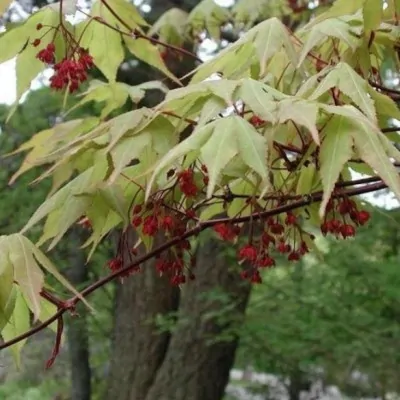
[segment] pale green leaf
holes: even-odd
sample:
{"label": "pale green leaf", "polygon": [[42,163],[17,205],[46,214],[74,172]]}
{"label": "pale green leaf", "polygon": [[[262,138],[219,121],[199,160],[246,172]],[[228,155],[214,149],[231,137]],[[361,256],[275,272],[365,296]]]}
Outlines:
{"label": "pale green leaf", "polygon": [[232,118],[234,126],[234,130],[238,142],[240,155],[244,163],[257,173],[266,184],[268,180],[267,157],[267,148],[266,139],[258,133],[256,129],[249,123],[242,118],[236,116]]}
{"label": "pale green leaf", "polygon": [[207,166],[209,175],[209,182],[207,188],[207,197],[211,197],[212,195],[221,171],[228,163],[231,160],[238,154],[238,146],[237,137],[235,139],[236,127],[233,125],[239,121],[232,118],[228,117],[223,125],[221,124],[219,131],[214,131],[210,138],[201,149],[201,156],[204,163]]}
{"label": "pale green leaf", "polygon": [[206,101],[201,111],[201,112],[197,125],[199,127],[204,125],[218,116],[218,114],[226,108],[226,104],[222,99],[215,97],[211,97],[210,99]]}
{"label": "pale green leaf", "polygon": [[162,170],[169,166],[170,166],[183,156],[190,152],[195,151],[199,154],[200,149],[209,138],[212,134],[215,126],[215,122],[210,122],[212,123],[206,125],[199,129],[194,131],[189,137],[181,142],[167,153],[159,162],[156,166],[147,186],[145,199],[148,199],[153,185],[156,178]]}
{"label": "pale green leaf", "polygon": [[212,203],[211,205],[204,208],[200,214],[199,220],[204,221],[211,219],[211,218],[224,212],[224,208],[222,200],[221,202]]}
{"label": "pale green leaf", "polygon": [[[58,311],[56,306],[44,298],[41,298],[40,302],[41,304],[41,308],[39,317],[39,321],[43,322],[47,320],[56,314],[57,310]],[[52,323],[47,327],[50,329],[55,333],[57,332],[57,321],[56,321]]]}
{"label": "pale green leaf", "polygon": [[182,87],[180,80],[173,75],[169,70],[165,64],[161,56],[159,49],[148,40],[141,38],[130,38],[124,37],[124,41],[126,45],[128,50],[136,57],[140,60],[148,64],[161,71],[161,72]]}
{"label": "pale green leaf", "polygon": [[179,8],[171,8],[161,15],[161,17],[155,22],[147,34],[151,36],[157,33],[161,41],[175,45],[181,47],[185,39],[185,33],[188,16],[188,13]]}
{"label": "pale green leaf", "polygon": [[308,195],[312,193],[313,185],[316,174],[316,169],[314,164],[309,164],[308,166],[304,166],[300,169],[300,173],[296,189],[296,194],[301,195]]}
{"label": "pale green leaf", "polygon": [[154,113],[149,109],[141,106],[141,108],[122,114],[112,119],[107,122],[108,134],[110,138],[108,147],[107,147],[106,151],[110,151],[121,139],[123,137],[131,131],[138,131],[138,128],[142,126],[143,123],[149,122]]}
{"label": "pale green leaf", "polygon": [[394,193],[400,200],[400,179],[397,171],[390,160],[389,155],[392,157],[393,152],[387,149],[388,143],[383,142],[383,135],[379,128],[368,119],[358,110],[351,106],[332,106],[324,105],[323,108],[330,113],[341,115],[350,119],[354,124],[358,124],[359,128],[352,131],[352,135],[355,147],[359,155],[368,165],[372,167]]}
{"label": "pale green leaf", "polygon": [[319,108],[316,103],[293,99],[287,99],[279,102],[278,109],[278,122],[283,123],[289,120],[291,120],[296,124],[306,127],[310,132],[313,139],[318,146],[320,142],[318,130],[316,124]]}
{"label": "pale green leaf", "polygon": [[395,101],[388,96],[375,90],[375,89],[370,86],[369,89],[369,93],[373,101],[374,101],[377,114],[396,119],[400,121],[400,111]]}
{"label": "pale green leaf", "polygon": [[[142,16],[141,14],[131,1],[127,0],[112,0],[112,7],[115,13],[123,19],[132,29],[137,28],[144,27],[148,27],[149,25]],[[108,20],[113,26],[118,27],[125,29],[124,27],[121,27],[121,22],[113,16]]]}
{"label": "pale green leaf", "polygon": [[200,33],[203,29],[207,29],[211,37],[216,40],[220,40],[220,27],[226,23],[230,19],[230,14],[228,10],[220,6],[213,0],[202,0],[193,9],[190,13],[188,17],[188,23],[191,27],[195,35]]}
{"label": "pale green leaf", "polygon": [[[4,341],[8,341],[18,336],[27,332],[30,328],[29,311],[28,307],[20,290],[16,286],[16,295],[15,306],[12,314],[8,322],[1,332],[1,335]],[[24,339],[9,347],[12,353],[16,364],[19,370],[21,366],[21,351],[27,340],[28,339]]]}
{"label": "pale green leaf", "polygon": [[22,235],[14,234],[7,237],[8,252],[10,261],[13,265],[14,269],[14,279],[18,284],[20,290],[23,295],[28,306],[37,319],[40,314],[40,293],[44,283],[44,276],[32,253],[31,249],[27,245]]}
{"label": "pale green leaf", "polygon": [[144,134],[140,134],[133,136],[124,138],[115,145],[111,151],[111,155],[113,160],[113,170],[108,180],[109,183],[113,183],[117,178],[120,174],[124,167],[126,167],[133,159],[137,159],[142,153],[145,147],[151,144],[151,136],[149,132],[145,132]]}
{"label": "pale green leaf", "polygon": [[[121,37],[120,33],[116,32],[105,25],[95,20],[86,20],[76,25],[76,37],[81,38],[80,42],[80,46],[88,50],[89,54],[93,57],[94,62],[96,66],[110,82],[115,82],[117,71],[124,58],[124,54]],[[91,13],[93,17],[98,17],[107,22],[112,22],[114,18],[106,8],[99,0],[93,4]]]}
{"label": "pale green leaf", "polygon": [[222,50],[212,59],[202,64],[191,72],[188,76],[194,74],[191,83],[197,83],[202,81],[210,76],[214,73],[223,73],[224,77],[230,79],[235,79],[250,75],[250,69],[256,59],[256,54],[254,46],[249,42],[242,43],[239,39],[239,41],[226,47],[226,48]]}
{"label": "pale green leaf", "polygon": [[357,38],[352,31],[353,27],[349,23],[337,18],[331,18],[323,21],[318,24],[313,26],[304,45],[300,56],[299,65],[304,61],[310,51],[315,47],[319,45],[324,41],[328,40],[329,37],[337,38],[345,43],[354,51],[360,43],[360,39]]}
{"label": "pale green leaf", "polygon": [[364,7],[363,5],[364,28],[366,32],[377,29],[380,25],[383,15],[383,4],[382,0],[365,0]]}
{"label": "pale green leaf", "polygon": [[350,0],[352,1],[344,0],[336,0],[330,8],[325,12],[318,16],[309,23],[306,27],[309,28],[315,25],[320,22],[330,18],[333,18],[353,14],[362,8],[363,4],[365,0]]}
{"label": "pale green leaf", "polygon": [[95,80],[90,82],[88,90],[82,94],[83,99],[68,111],[70,112],[79,107],[87,103],[92,101],[101,102],[105,102],[104,106],[101,113],[100,118],[103,119],[114,110],[123,106],[128,98],[128,92],[125,87],[126,85],[119,83],[113,83],[109,84]]}
{"label": "pale green leaf", "polygon": [[56,242],[60,239],[72,223],[78,219],[82,215],[89,202],[87,198],[77,195],[88,190],[102,179],[105,174],[107,166],[104,161],[90,168],[78,176],[45,201],[35,212],[20,233],[25,232],[44,218],[55,211],[58,212],[61,219],[55,218],[54,220],[51,234],[45,234],[46,239],[52,237],[56,237]]}
{"label": "pale green leaf", "polygon": [[348,118],[341,116],[334,116],[324,128],[324,136],[319,153],[320,171],[323,187],[323,196],[319,212],[322,219],[328,202],[335,185],[345,164],[350,160],[353,154],[352,145],[353,147],[353,139],[352,132],[360,128],[356,126]]}
{"label": "pale green leaf", "polygon": [[[280,99],[277,94],[277,91],[262,83],[252,79],[244,79],[240,87],[235,94],[237,98],[243,101],[256,115],[264,120],[272,123],[276,123],[276,115],[277,107],[276,98]],[[280,98],[284,98],[283,94]]]}
{"label": "pale green leaf", "polygon": [[[0,255],[0,332],[5,325],[8,321],[11,315],[14,308],[15,302],[14,274],[13,266],[9,259],[8,255],[8,251],[4,251],[4,250],[0,242],[0,248],[2,249],[2,253]],[[0,236],[0,241],[4,241],[4,238]]]}
{"label": "pale green leaf", "polygon": [[298,63],[298,56],[286,27],[278,18],[271,18],[260,23],[245,34],[240,40],[244,42],[248,40],[252,42],[255,48],[257,56],[258,56],[260,65],[260,75],[261,77],[265,75],[267,68],[267,64],[274,54],[278,52],[283,46],[288,54],[289,58],[295,67]]}
{"label": "pale green leaf", "polygon": [[341,62],[324,78],[310,97],[311,100],[315,100],[330,89],[336,87],[353,101],[372,121],[376,121],[376,114],[373,100],[369,96],[369,84],[353,70],[348,64]]}
{"label": "pale green leaf", "polygon": [[31,253],[40,265],[44,269],[54,277],[62,285],[69,290],[91,309],[92,309],[87,302],[73,286],[58,270],[54,265],[39,248],[34,245],[30,240],[20,234],[20,240]]}

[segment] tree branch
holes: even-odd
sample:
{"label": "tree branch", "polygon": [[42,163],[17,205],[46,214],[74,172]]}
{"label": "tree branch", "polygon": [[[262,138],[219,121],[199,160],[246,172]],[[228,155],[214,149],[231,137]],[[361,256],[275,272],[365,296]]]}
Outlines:
{"label": "tree branch", "polygon": [[[300,199],[292,203],[281,206],[274,209],[255,213],[250,215],[234,218],[221,218],[200,222],[193,228],[186,231],[183,235],[173,238],[144,255],[138,258],[131,264],[105,277],[90,285],[80,292],[80,296],[75,296],[67,300],[62,302],[62,307],[50,318],[26,332],[6,342],[0,344],[0,351],[30,337],[48,326],[55,321],[60,319],[66,311],[75,310],[76,304],[96,290],[117,278],[122,276],[131,271],[144,262],[159,255],[179,242],[190,237],[197,235],[201,232],[217,224],[224,223],[239,223],[248,222],[250,219],[254,221],[273,216],[296,209],[303,207],[322,200],[322,192],[316,192],[309,195],[304,196]],[[354,196],[374,192],[383,189],[388,186],[380,180],[372,184],[368,183],[360,187],[340,190],[340,193],[336,193],[332,194],[333,197]],[[359,181],[347,182],[348,185],[358,185],[361,181],[370,182],[381,178],[371,177]]]}

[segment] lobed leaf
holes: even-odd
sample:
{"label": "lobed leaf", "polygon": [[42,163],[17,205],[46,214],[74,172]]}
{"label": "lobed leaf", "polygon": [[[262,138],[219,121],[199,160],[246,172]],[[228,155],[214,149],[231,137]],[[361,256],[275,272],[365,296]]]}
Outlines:
{"label": "lobed leaf", "polygon": [[323,196],[319,211],[321,219],[324,216],[326,207],[330,198],[335,185],[345,164],[350,160],[353,154],[352,145],[353,147],[353,132],[360,128],[345,116],[335,115],[328,122],[324,129],[324,137],[321,145],[319,154],[320,170],[319,172],[322,179],[323,189]]}

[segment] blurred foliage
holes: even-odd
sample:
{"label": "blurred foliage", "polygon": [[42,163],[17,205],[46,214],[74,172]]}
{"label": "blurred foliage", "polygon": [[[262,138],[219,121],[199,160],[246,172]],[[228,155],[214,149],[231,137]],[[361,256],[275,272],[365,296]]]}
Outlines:
{"label": "blurred foliage", "polygon": [[348,388],[352,371],[358,371],[369,376],[368,392],[374,391],[380,385],[392,390],[400,391],[400,386],[397,377],[400,364],[400,293],[398,289],[400,284],[399,254],[400,246],[400,210],[384,211],[377,209],[373,211],[373,223],[359,233],[355,239],[339,243],[328,239],[329,252],[320,260],[310,257],[295,266],[283,265],[265,272],[264,283],[256,287],[252,294],[245,321],[233,329],[233,334],[239,335],[241,343],[237,357],[237,366],[254,365],[256,369],[286,377],[295,369],[307,375],[312,375],[317,369],[322,367],[326,379],[342,388]]}

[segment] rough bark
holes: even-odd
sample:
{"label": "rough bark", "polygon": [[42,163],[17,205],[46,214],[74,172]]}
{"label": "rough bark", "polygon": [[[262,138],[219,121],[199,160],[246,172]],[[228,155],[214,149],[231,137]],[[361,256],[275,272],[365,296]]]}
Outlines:
{"label": "rough bark", "polygon": [[[91,396],[91,372],[89,354],[89,337],[87,323],[87,312],[85,306],[81,305],[77,306],[77,317],[68,317],[66,333],[71,370],[71,400],[90,400]],[[75,232],[72,232],[69,238],[71,246],[74,250],[70,250],[66,256],[69,261],[70,268],[66,272],[67,277],[74,286],[78,288],[83,286],[88,280],[88,272],[83,251],[75,251],[81,242],[77,240]],[[76,247],[72,246],[75,242]]]}
{"label": "rough bark", "polygon": [[[169,338],[169,333],[158,333],[154,323],[154,318],[159,314],[163,315],[177,309],[179,294],[177,289],[171,286],[168,281],[157,276],[154,266],[154,259],[142,265],[142,270],[122,283],[118,283],[115,312],[114,335],[112,348],[113,352],[111,363],[108,392],[106,398],[109,399],[128,400],[132,399],[139,400],[145,399],[147,392],[153,381],[156,373],[164,358],[168,346]],[[130,242],[134,243],[133,235],[130,231]]]}
{"label": "rough bark", "polygon": [[[227,247],[224,243],[214,239],[210,239],[199,249],[196,268],[197,278],[185,287],[182,294],[177,328],[173,333],[166,357],[145,400],[220,400],[223,396],[225,387],[229,379],[229,372],[234,361],[235,352],[237,345],[237,337],[227,341],[212,343],[211,340],[221,334],[238,315],[243,314],[246,307],[250,291],[249,285],[240,278],[237,269],[230,268],[225,255]],[[207,299],[207,293],[216,289],[221,290],[229,296],[234,306],[224,311],[223,320],[227,322],[223,323],[217,318],[205,318],[210,314],[220,310],[222,305],[219,301]]]}

